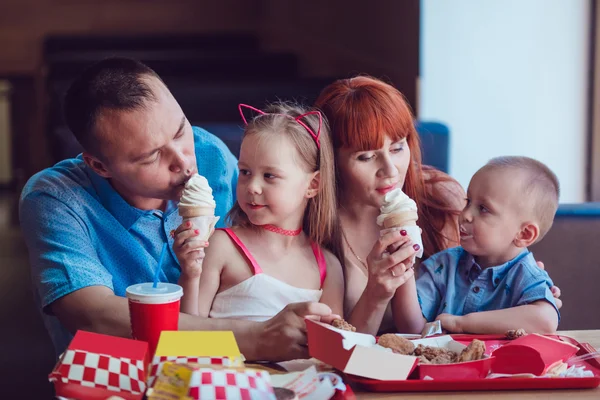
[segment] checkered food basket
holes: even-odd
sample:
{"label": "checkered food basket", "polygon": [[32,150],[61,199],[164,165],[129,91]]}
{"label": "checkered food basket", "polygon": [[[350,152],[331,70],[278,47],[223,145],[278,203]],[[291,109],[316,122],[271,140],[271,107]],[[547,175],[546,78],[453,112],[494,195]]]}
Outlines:
{"label": "checkered food basket", "polygon": [[57,395],[69,398],[104,399],[114,394],[128,400],[138,400],[142,398],[146,388],[145,377],[146,379],[144,360],[134,360],[95,353],[82,350],[69,350],[65,351],[55,368],[49,376],[49,380],[54,383]]}

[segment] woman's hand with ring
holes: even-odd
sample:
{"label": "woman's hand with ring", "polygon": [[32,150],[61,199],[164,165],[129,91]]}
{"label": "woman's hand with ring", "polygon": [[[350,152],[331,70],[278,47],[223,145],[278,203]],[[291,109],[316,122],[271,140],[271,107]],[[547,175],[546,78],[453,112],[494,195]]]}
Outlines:
{"label": "woman's hand with ring", "polygon": [[[384,234],[375,244],[367,258],[368,270],[368,280],[366,289],[370,295],[375,297],[382,301],[389,301],[393,296],[397,288],[413,276],[415,271],[412,268],[414,256],[417,250],[408,235],[402,235],[397,229]],[[392,254],[387,253],[388,247],[393,244],[398,248]]]}

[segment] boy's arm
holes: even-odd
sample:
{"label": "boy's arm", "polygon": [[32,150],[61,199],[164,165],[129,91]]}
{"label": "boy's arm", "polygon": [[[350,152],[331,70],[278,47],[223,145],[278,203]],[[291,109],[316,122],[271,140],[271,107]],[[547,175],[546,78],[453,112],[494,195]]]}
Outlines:
{"label": "boy's arm", "polygon": [[328,305],[331,309],[333,314],[343,318],[343,309],[345,284],[341,265],[338,259],[331,253],[327,251],[324,251],[324,255],[327,263],[327,274],[322,287],[323,291],[320,302]]}
{"label": "boy's arm", "polygon": [[530,333],[537,333],[550,334],[556,331],[558,324],[558,315],[554,306],[549,303],[545,300],[539,300],[530,304],[518,306],[501,310],[478,312],[472,313],[462,316],[456,316],[448,314],[441,314],[436,319],[441,321],[443,329],[453,333],[502,334],[509,330],[521,328]]}

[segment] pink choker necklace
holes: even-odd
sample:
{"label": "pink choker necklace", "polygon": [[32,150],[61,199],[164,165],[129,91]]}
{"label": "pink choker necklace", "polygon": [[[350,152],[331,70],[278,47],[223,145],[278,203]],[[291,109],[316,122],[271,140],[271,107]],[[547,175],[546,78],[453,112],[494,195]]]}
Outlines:
{"label": "pink choker necklace", "polygon": [[264,229],[278,234],[279,234],[287,236],[298,236],[302,232],[302,228],[300,228],[296,230],[287,230],[283,229],[271,224],[268,224],[260,226]]}

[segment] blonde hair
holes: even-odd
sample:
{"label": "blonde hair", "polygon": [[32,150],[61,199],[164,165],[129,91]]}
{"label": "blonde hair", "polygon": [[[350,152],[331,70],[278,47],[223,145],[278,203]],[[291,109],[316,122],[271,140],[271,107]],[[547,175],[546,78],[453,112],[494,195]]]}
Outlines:
{"label": "blonde hair", "polygon": [[528,157],[520,156],[504,156],[491,159],[482,169],[488,170],[495,169],[517,169],[521,174],[519,195],[523,198],[523,202],[532,214],[539,224],[540,231],[539,236],[536,242],[540,241],[550,229],[553,223],[554,217],[558,208],[560,189],[558,178],[546,165],[539,161]]}
{"label": "blonde hair", "polygon": [[[308,130],[294,119],[312,110],[307,109],[295,103],[276,103],[268,106],[264,109],[265,114],[260,114],[250,120],[245,128],[242,140],[252,135],[268,136],[273,135],[285,135],[296,150],[299,156],[299,163],[310,172],[319,172],[320,178],[317,195],[309,199],[304,214],[302,228],[311,241],[330,250],[338,256],[341,245],[338,223],[336,200],[336,188],[333,153],[328,125],[324,116],[320,131],[319,146]],[[236,201],[226,218],[230,226],[237,226],[254,229],[255,227]],[[317,135],[319,128],[319,116],[314,114],[304,116],[301,120]]]}

